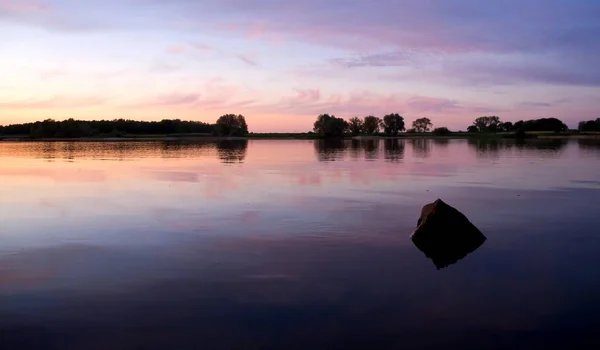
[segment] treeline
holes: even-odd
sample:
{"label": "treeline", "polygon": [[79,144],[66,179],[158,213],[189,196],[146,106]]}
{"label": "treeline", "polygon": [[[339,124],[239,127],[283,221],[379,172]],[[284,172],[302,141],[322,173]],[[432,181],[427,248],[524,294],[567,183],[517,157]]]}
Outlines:
{"label": "treeline", "polygon": [[578,129],[579,131],[588,132],[600,132],[600,118],[598,118],[594,120],[583,121],[579,122]]}
{"label": "treeline", "polygon": [[159,121],[141,121],[121,119],[109,120],[94,120],[90,121],[70,119],[59,121],[51,119],[32,123],[16,124],[5,126],[0,126],[0,135],[27,135],[32,138],[72,138],[102,136],[111,137],[118,137],[128,135],[158,135],[181,134],[206,134],[222,136],[243,136],[248,134],[248,127],[243,116],[239,115],[228,114],[220,117],[214,125],[197,121],[184,121],[177,119],[167,119]]}
{"label": "treeline", "polygon": [[568,131],[568,126],[563,122],[556,118],[543,118],[524,121],[522,120],[514,123],[510,122],[502,122],[498,116],[484,116],[482,117],[476,118],[472,125],[468,127],[467,132],[531,132],[536,131],[559,132]]}
{"label": "treeline", "polygon": [[[325,137],[341,137],[347,135],[357,136],[358,135],[375,135],[382,134],[391,136],[395,136],[404,131],[411,133],[418,132],[430,132],[433,125],[429,118],[419,118],[412,123],[412,128],[408,130],[405,129],[405,122],[403,117],[396,113],[392,113],[381,118],[373,116],[367,116],[363,118],[355,117],[351,118],[347,121],[329,114],[322,114],[318,116],[313,126],[313,131],[318,134]],[[450,133],[449,129],[445,127],[433,129],[433,133],[442,135]]]}

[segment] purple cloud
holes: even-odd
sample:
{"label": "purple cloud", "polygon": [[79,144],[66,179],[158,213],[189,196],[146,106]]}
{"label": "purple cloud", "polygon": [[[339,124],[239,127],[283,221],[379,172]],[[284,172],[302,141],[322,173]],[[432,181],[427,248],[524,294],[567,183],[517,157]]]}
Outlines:
{"label": "purple cloud", "polygon": [[[202,1],[174,0],[190,14],[204,13],[214,30],[225,29],[261,39],[280,34],[289,39],[349,50],[356,54],[329,60],[332,64],[345,68],[415,66],[441,62],[451,66],[455,57],[468,61],[465,66],[473,64],[485,65],[489,55],[497,55],[498,59],[512,60],[511,65],[500,65],[498,71],[485,74],[483,70],[467,80],[478,80],[503,83],[503,76],[508,76],[507,83],[524,82],[597,86],[599,82],[600,62],[596,58],[600,50],[600,2],[584,0],[543,0],[488,2],[465,0],[424,1],[418,0],[382,0],[374,2],[361,1],[349,2],[340,0],[298,1],[281,6],[280,2],[268,0],[247,1],[243,0]],[[441,73],[455,75],[459,67],[450,67]],[[538,61],[539,67],[531,67],[530,61]]]}

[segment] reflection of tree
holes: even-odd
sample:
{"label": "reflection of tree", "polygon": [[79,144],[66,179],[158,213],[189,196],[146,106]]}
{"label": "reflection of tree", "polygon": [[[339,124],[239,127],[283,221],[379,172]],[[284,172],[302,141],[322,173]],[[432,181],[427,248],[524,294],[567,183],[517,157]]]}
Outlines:
{"label": "reflection of tree", "polygon": [[353,160],[358,160],[360,156],[361,150],[361,142],[360,140],[352,139],[350,145],[350,155]]}
{"label": "reflection of tree", "polygon": [[63,158],[67,159],[72,160],[75,158],[76,151],[78,146],[73,142],[65,142],[61,144],[62,148]]}
{"label": "reflection of tree", "polygon": [[248,140],[224,140],[216,142],[217,154],[220,160],[224,163],[243,163],[246,157],[248,145]]}
{"label": "reflection of tree", "polygon": [[590,156],[594,156],[600,158],[600,139],[590,139],[592,138],[587,139],[581,138],[583,139],[578,139],[578,145],[579,149],[583,155]]}
{"label": "reflection of tree", "polygon": [[404,141],[397,139],[384,139],[384,156],[386,161],[393,162],[397,162],[401,161],[404,157]]}
{"label": "reflection of tree", "polygon": [[436,138],[432,140],[434,141],[433,142],[436,147],[443,148],[447,148],[450,142],[450,139],[448,138]]}
{"label": "reflection of tree", "polygon": [[334,161],[343,159],[346,145],[343,139],[322,139],[320,140],[315,140],[314,145],[316,154],[319,161]]}
{"label": "reflection of tree", "polygon": [[430,155],[431,147],[431,141],[430,139],[420,138],[416,138],[418,139],[414,139],[410,140],[413,150],[413,156],[417,158],[425,158],[429,156]]}
{"label": "reflection of tree", "polygon": [[54,142],[44,142],[41,148],[42,158],[52,161],[56,156],[57,150],[56,143]]}
{"label": "reflection of tree", "polygon": [[368,140],[363,140],[361,141],[361,145],[364,151],[364,156],[366,160],[375,160],[379,158],[379,146],[380,140],[370,139],[366,139]]}
{"label": "reflection of tree", "polygon": [[[564,148],[568,143],[568,139],[535,139],[531,140],[516,140],[515,145],[520,152],[530,152],[534,153],[538,157],[545,157],[554,158],[560,155]],[[510,142],[508,145],[512,145]]]}
{"label": "reflection of tree", "polygon": [[501,144],[498,140],[494,139],[468,139],[468,145],[472,147],[476,152],[476,156],[480,158],[492,158],[494,159],[499,158],[499,151],[502,146],[506,147],[506,143]]}
{"label": "reflection of tree", "polygon": [[588,149],[593,150],[600,151],[600,138],[596,139],[597,138],[582,138],[578,139],[578,145],[580,149]]}

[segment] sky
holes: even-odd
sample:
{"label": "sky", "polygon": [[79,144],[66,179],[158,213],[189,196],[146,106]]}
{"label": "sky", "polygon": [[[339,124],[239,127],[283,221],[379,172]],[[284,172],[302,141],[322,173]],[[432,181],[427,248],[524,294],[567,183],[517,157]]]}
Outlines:
{"label": "sky", "polygon": [[307,132],[318,114],[327,113],[346,118],[401,113],[408,125],[417,118],[429,117],[435,125],[463,131],[478,116],[497,115],[503,120],[512,121],[542,117],[558,117],[574,128],[580,120],[600,118],[600,0],[211,0],[0,0],[0,125],[53,118],[158,120],[169,118],[214,122],[222,113],[244,114],[252,132]]}

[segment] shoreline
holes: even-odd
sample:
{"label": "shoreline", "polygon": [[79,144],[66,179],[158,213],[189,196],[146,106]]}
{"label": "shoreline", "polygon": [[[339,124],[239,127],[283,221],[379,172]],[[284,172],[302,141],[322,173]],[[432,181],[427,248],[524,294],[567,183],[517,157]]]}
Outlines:
{"label": "shoreline", "polygon": [[[188,136],[164,135],[150,136],[100,137],[60,138],[31,138],[27,136],[0,136],[0,142],[101,142],[168,141],[202,141],[213,142],[217,141],[256,140],[324,140],[329,139],[306,134],[285,134],[279,135],[273,134],[259,135],[234,137],[212,136]],[[440,135],[414,134],[405,134],[397,136],[359,136],[336,138],[346,140],[358,140],[413,139],[494,139],[515,140],[516,138],[501,134],[473,134],[465,133],[463,134]],[[544,139],[600,139],[600,134],[567,134],[563,135],[547,134],[532,134],[536,136],[527,140]]]}

